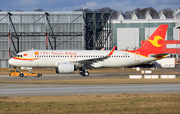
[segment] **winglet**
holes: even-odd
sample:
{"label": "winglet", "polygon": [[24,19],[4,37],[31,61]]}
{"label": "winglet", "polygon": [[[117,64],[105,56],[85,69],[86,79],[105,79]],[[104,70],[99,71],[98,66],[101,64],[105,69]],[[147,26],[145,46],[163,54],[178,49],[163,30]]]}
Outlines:
{"label": "winglet", "polygon": [[111,56],[113,53],[116,47],[115,45],[114,47],[108,55],[109,56]]}
{"label": "winglet", "polygon": [[100,50],[104,50],[104,46],[103,48]]}

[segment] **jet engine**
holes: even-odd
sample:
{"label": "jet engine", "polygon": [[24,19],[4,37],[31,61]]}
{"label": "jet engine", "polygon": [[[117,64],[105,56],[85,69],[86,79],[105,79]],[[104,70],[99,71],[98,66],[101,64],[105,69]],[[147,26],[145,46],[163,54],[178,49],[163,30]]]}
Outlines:
{"label": "jet engine", "polygon": [[72,73],[76,70],[77,70],[74,64],[67,62],[60,62],[59,64],[58,62],[58,67],[56,69],[56,73]]}

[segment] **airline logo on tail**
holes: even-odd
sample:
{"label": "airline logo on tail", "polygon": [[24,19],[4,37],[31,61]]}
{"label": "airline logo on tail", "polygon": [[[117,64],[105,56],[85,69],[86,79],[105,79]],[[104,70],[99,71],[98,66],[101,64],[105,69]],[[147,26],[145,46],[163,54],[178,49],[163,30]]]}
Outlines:
{"label": "airline logo on tail", "polygon": [[159,45],[158,41],[163,40],[165,40],[160,36],[156,36],[155,35],[154,40],[148,39],[148,40],[153,46],[157,47],[161,47],[163,44],[164,43],[160,44]]}

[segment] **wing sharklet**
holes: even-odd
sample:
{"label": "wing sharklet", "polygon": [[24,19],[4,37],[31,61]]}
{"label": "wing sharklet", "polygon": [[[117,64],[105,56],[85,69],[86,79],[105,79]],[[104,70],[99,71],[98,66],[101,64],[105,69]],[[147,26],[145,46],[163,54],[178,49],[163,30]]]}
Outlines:
{"label": "wing sharklet", "polygon": [[116,46],[115,45],[109,54],[107,55],[110,56],[114,53],[114,51],[116,48]]}

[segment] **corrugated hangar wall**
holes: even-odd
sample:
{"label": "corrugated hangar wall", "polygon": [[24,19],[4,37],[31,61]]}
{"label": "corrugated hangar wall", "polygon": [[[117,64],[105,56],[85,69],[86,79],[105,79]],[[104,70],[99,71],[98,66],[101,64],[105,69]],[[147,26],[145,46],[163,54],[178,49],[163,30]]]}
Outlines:
{"label": "corrugated hangar wall", "polygon": [[79,11],[59,11],[55,12],[0,12],[0,68],[5,68],[9,67],[8,62],[9,58],[13,57],[16,53],[26,50],[34,49],[41,49],[39,50],[45,49],[43,50],[48,49],[52,50],[59,49],[63,50],[64,49],[84,49],[84,25],[83,12]]}

